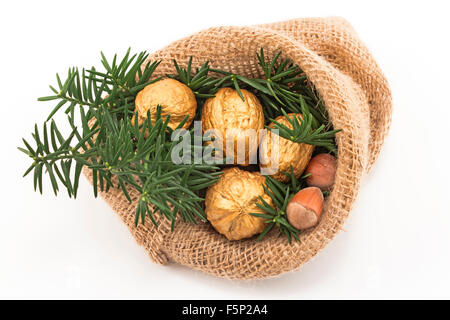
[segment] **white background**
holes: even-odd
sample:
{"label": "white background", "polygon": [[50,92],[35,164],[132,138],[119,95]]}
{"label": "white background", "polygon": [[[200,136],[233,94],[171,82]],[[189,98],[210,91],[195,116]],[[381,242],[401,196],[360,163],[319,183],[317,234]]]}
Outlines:
{"label": "white background", "polygon": [[[450,243],[449,130],[450,107],[448,99],[450,84],[449,23],[447,1],[372,1],[229,1],[126,1],[29,1],[2,1],[0,11],[1,49],[0,54],[1,134],[0,298],[198,298],[221,299],[400,298],[450,298],[450,264],[449,247]],[[153,264],[112,211],[101,199],[94,199],[87,182],[83,179],[78,200],[70,200],[63,193],[55,199],[48,186],[43,196],[32,192],[32,177],[20,178],[30,162],[16,149],[24,135],[29,138],[34,122],[43,123],[53,104],[38,103],[35,98],[48,94],[56,72],[65,72],[69,66],[98,66],[100,49],[109,54],[122,53],[130,46],[136,51],[144,50],[153,51],[179,38],[211,26],[256,24],[307,16],[325,16],[338,15],[348,19],[372,52],[390,81],[395,105],[392,128],[381,155],[373,170],[365,179],[357,202],[342,232],[322,252],[299,271],[264,281],[239,282],[215,278],[177,265],[162,266]]]}

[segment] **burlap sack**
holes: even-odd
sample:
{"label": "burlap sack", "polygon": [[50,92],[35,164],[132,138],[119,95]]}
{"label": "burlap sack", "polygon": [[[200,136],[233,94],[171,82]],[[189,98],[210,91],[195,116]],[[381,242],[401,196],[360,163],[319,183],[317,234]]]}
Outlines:
{"label": "burlap sack", "polygon": [[[158,219],[160,225],[156,229],[147,218],[147,224],[134,227],[135,207],[138,194],[130,189],[130,195],[134,201],[130,204],[119,189],[100,194],[121,218],[139,244],[143,246],[153,261],[162,264],[174,262],[221,277],[241,279],[267,278],[297,269],[319,252],[341,229],[351,209],[359,190],[362,176],[374,164],[390,125],[392,106],[390,89],[386,80],[374,59],[347,22],[340,18],[306,18],[271,24],[246,27],[217,27],[202,31],[173,43],[163,49],[152,54],[150,60],[163,60],[157,71],[161,75],[174,73],[172,58],[183,64],[192,54],[196,66],[208,60],[214,68],[224,69],[249,77],[261,77],[261,71],[258,66],[255,54],[262,46],[269,57],[281,50],[284,57],[290,59],[300,66],[314,84],[322,96],[334,126],[343,130],[336,136],[339,152],[337,173],[334,187],[326,202],[320,224],[312,230],[301,234],[301,242],[290,245],[285,237],[279,237],[275,227],[260,243],[252,239],[237,241],[229,241],[223,236],[214,231],[207,222],[196,225],[180,222],[172,233],[166,219]],[[85,171],[91,181],[92,176]]]}

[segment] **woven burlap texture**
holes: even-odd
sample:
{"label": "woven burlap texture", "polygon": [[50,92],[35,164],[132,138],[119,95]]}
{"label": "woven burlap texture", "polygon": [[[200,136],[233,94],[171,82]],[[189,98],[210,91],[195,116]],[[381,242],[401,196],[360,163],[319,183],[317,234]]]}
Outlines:
{"label": "woven burlap texture", "polygon": [[[172,233],[167,220],[158,218],[159,227],[155,228],[148,218],[145,225],[134,226],[135,211],[138,195],[134,190],[128,189],[133,202],[129,203],[118,188],[100,194],[128,227],[134,238],[142,245],[153,261],[162,264],[175,262],[216,276],[237,279],[258,279],[276,276],[299,268],[318,253],[341,230],[359,190],[361,178],[372,166],[378,155],[390,125],[392,109],[391,93],[387,81],[372,56],[346,21],[340,18],[305,18],[270,24],[245,27],[217,27],[208,29],[174,42],[163,49],[151,54],[150,60],[163,60],[157,70],[157,75],[174,74],[172,59],[176,59],[183,66],[191,55],[195,67],[209,60],[212,67],[227,70],[249,77],[261,77],[255,53],[262,47],[269,58],[281,49],[283,58],[288,58],[300,66],[322,96],[334,127],[343,130],[336,135],[339,153],[335,185],[326,202],[320,223],[314,228],[301,234],[301,241],[289,244],[285,237],[279,237],[277,231],[273,230],[259,243],[254,238],[240,241],[230,241],[212,229],[208,223],[192,224],[179,222]],[[84,172],[92,182],[92,176],[88,170]]]}

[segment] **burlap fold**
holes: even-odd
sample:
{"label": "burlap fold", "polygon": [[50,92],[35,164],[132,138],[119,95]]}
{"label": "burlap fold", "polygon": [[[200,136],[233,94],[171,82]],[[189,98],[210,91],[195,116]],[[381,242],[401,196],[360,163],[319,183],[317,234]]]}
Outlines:
{"label": "burlap fold", "polygon": [[[212,67],[232,71],[248,77],[261,77],[255,54],[262,46],[269,57],[281,50],[283,58],[288,58],[300,66],[321,94],[335,128],[343,129],[336,137],[339,151],[337,173],[334,187],[326,202],[320,223],[310,231],[301,234],[301,242],[289,244],[286,238],[278,236],[278,232],[274,229],[260,243],[252,239],[237,241],[229,241],[223,236],[214,231],[208,223],[196,225],[180,222],[172,233],[166,219],[159,219],[160,226],[156,228],[148,221],[145,226],[134,227],[134,216],[138,194],[130,189],[131,205],[119,189],[100,194],[126,224],[139,244],[143,246],[154,262],[165,264],[171,261],[221,277],[244,279],[267,278],[297,269],[319,252],[341,229],[351,209],[359,190],[362,176],[372,166],[378,155],[390,125],[392,109],[392,100],[388,83],[372,56],[346,21],[340,18],[305,18],[270,24],[245,27],[214,27],[175,42],[151,55],[150,60],[163,60],[157,71],[158,75],[174,74],[172,59],[176,59],[181,64],[186,63],[190,55],[194,57],[194,67],[208,60]],[[92,180],[90,173],[85,171],[88,178]]]}

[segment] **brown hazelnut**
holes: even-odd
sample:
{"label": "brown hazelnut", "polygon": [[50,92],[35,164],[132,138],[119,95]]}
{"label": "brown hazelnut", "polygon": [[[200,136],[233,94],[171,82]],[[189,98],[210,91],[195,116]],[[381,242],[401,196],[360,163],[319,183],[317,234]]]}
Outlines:
{"label": "brown hazelnut", "polygon": [[249,214],[251,213],[265,213],[257,205],[260,195],[268,204],[273,205],[272,199],[266,194],[263,185],[265,178],[257,172],[251,172],[242,170],[236,167],[224,169],[222,175],[218,182],[207,189],[205,200],[205,209],[207,218],[216,230],[230,240],[237,240],[251,237],[262,232],[267,225],[264,219]]}
{"label": "brown hazelnut", "polygon": [[152,123],[154,123],[158,105],[161,106],[161,116],[165,119],[170,113],[170,119],[168,125],[171,129],[176,129],[179,124],[184,120],[186,116],[190,116],[188,120],[183,126],[185,129],[189,127],[195,116],[197,104],[194,94],[191,89],[184,84],[176,80],[167,78],[148,85],[137,94],[135,101],[135,109],[138,113],[138,120],[140,124],[144,122],[147,117],[148,109],[150,112]]}
{"label": "brown hazelnut", "polygon": [[308,186],[312,186],[320,188],[321,190],[328,191],[331,189],[334,183],[337,166],[337,162],[335,157],[330,154],[323,154],[319,154],[313,157],[310,162],[304,174],[310,174],[306,179]]}
{"label": "brown hazelnut", "polygon": [[323,202],[324,200],[323,195],[320,189],[316,187],[309,187],[299,191],[289,202],[286,210],[289,223],[295,228],[299,230],[307,229],[316,225],[320,218],[323,208]]}
{"label": "brown hazelnut", "polygon": [[[300,177],[305,169],[311,157],[315,146],[302,143],[297,143],[281,137],[279,137],[278,146],[278,171],[271,176],[279,181],[285,182],[289,179],[283,172],[290,173],[290,168],[292,165],[293,172],[296,178]],[[271,159],[272,139],[273,134],[270,130],[264,137],[261,143],[260,160],[262,168],[269,168],[273,166]],[[287,127],[292,128],[292,126],[285,116],[280,116],[275,119],[277,122],[287,126]],[[303,118],[301,114],[294,114],[292,113],[288,115],[291,119],[293,115],[299,116],[299,120]],[[270,127],[274,127],[273,122]]]}
{"label": "brown hazelnut", "polygon": [[[234,160],[234,164],[239,164],[245,166],[250,165],[250,159],[256,159],[258,147],[259,139],[258,131],[264,128],[264,116],[261,104],[254,94],[241,88],[241,91],[245,101],[243,101],[236,90],[229,88],[222,88],[216,93],[215,97],[207,100],[203,107],[201,116],[203,132],[212,129],[216,129],[223,137],[216,142],[221,146],[225,157],[229,157],[233,155],[226,154],[227,136],[234,138],[234,148],[233,152]],[[245,159],[242,159],[242,163],[238,162],[237,152],[239,144],[245,145]],[[244,132],[249,129],[253,129],[255,134],[253,142],[250,137]]]}

